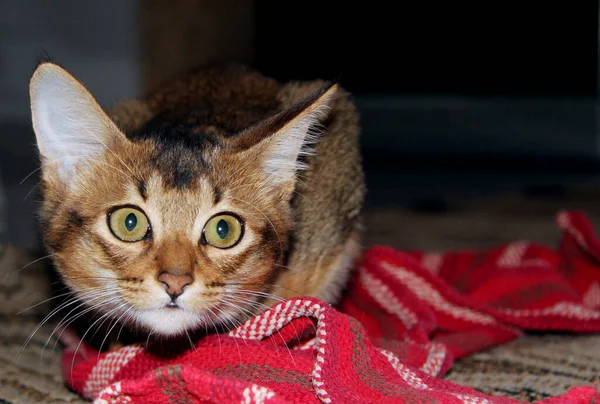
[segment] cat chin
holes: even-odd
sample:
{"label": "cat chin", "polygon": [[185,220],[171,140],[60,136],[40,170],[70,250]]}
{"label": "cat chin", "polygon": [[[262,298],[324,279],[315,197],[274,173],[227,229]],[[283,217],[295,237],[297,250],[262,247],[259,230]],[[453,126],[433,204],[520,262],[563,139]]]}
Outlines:
{"label": "cat chin", "polygon": [[183,309],[175,309],[166,308],[154,310],[139,312],[135,315],[138,323],[150,329],[152,333],[167,336],[176,336],[184,333],[189,330],[193,330],[198,328],[203,325],[204,321],[202,316]]}

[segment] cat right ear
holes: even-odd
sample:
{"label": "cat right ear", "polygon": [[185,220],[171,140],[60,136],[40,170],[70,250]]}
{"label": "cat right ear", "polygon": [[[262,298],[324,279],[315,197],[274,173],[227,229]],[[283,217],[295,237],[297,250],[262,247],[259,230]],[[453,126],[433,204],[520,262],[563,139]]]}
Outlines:
{"label": "cat right ear", "polygon": [[85,164],[88,160],[103,154],[116,137],[121,136],[119,130],[102,109],[88,90],[64,69],[52,63],[43,63],[35,71],[30,82],[30,96],[33,126],[44,169],[55,171],[61,181],[68,184],[73,180],[76,167]]}
{"label": "cat right ear", "polygon": [[311,145],[317,142],[322,131],[319,127],[326,116],[338,88],[337,84],[331,83],[306,98],[295,104],[241,132],[230,140],[252,166],[260,167],[266,179],[265,183],[280,189],[286,197],[291,197],[295,187],[296,177],[297,172],[308,167],[300,158],[312,154]]}

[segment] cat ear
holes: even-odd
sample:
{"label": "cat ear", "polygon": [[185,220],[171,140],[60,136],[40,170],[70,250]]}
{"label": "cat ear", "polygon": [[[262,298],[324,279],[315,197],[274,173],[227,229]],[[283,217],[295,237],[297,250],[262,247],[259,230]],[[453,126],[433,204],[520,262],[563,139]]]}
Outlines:
{"label": "cat ear", "polygon": [[72,181],[76,166],[104,153],[112,139],[119,134],[119,130],[102,109],[89,91],[64,69],[52,63],[43,63],[35,71],[30,82],[30,96],[33,126],[42,160],[45,169],[53,169],[64,184]]}
{"label": "cat ear", "polygon": [[[268,177],[271,184],[276,186],[293,187],[296,172],[306,167],[298,158],[311,154],[310,145],[318,141],[320,130],[321,122],[326,116],[329,109],[329,104],[337,90],[337,84],[331,84],[297,104],[283,111],[271,118],[250,129],[246,135],[241,137],[246,144],[253,144],[247,151],[253,155],[252,161],[259,161],[262,169]],[[260,154],[259,159],[255,159],[256,153]]]}

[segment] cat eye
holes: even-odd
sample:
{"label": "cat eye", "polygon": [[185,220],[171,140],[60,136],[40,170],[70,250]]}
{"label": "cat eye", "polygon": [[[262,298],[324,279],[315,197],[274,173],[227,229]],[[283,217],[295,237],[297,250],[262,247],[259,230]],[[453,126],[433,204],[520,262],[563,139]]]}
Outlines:
{"label": "cat eye", "polygon": [[147,216],[139,209],[132,207],[122,207],[116,209],[109,213],[108,220],[109,227],[113,235],[121,241],[130,242],[134,242],[139,241],[146,237],[150,230],[150,225]]}
{"label": "cat eye", "polygon": [[203,230],[203,241],[212,246],[223,249],[230,248],[236,245],[241,239],[243,235],[244,229],[241,219],[236,215],[229,213],[223,213],[214,216],[207,222]]}

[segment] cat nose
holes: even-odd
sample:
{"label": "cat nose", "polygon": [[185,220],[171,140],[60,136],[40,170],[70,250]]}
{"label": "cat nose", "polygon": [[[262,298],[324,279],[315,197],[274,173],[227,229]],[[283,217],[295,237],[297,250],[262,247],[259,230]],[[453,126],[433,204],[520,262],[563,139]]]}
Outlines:
{"label": "cat nose", "polygon": [[183,293],[184,287],[189,285],[193,283],[193,277],[189,274],[178,274],[170,272],[164,271],[159,274],[157,278],[158,281],[162,283],[166,286],[166,291],[171,297],[173,301]]}

